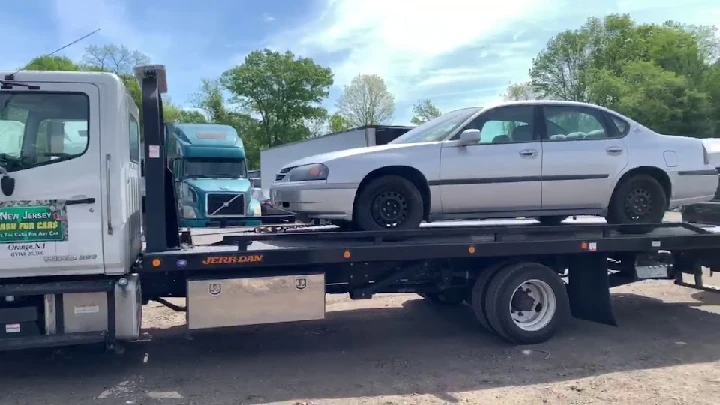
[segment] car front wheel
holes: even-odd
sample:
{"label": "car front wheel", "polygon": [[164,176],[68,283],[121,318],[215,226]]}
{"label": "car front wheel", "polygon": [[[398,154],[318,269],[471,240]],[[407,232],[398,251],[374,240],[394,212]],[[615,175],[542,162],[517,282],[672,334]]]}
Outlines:
{"label": "car front wheel", "polygon": [[422,195],[414,184],[403,177],[394,175],[386,175],[373,180],[360,190],[355,202],[354,213],[354,221],[358,230],[412,229],[419,227],[423,217],[423,202]]}

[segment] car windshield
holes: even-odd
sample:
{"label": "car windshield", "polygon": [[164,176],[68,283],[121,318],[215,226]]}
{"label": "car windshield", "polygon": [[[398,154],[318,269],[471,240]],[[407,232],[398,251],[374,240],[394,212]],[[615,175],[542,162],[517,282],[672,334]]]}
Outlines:
{"label": "car windshield", "polygon": [[245,167],[245,163],[243,159],[223,160],[203,160],[189,159],[184,162],[184,173],[186,177],[222,178],[242,178],[246,177]]}
{"label": "car windshield", "polygon": [[426,142],[435,142],[443,140],[452,132],[456,129],[472,116],[481,110],[481,108],[468,108],[450,112],[422,124],[416,127],[389,143],[391,144],[404,144]]}

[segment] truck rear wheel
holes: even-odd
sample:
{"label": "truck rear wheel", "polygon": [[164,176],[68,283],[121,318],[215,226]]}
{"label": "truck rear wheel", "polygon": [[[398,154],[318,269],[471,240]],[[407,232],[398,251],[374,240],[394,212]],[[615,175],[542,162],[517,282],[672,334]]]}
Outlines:
{"label": "truck rear wheel", "polygon": [[505,267],[490,275],[490,279],[483,297],[473,295],[472,306],[481,324],[487,324],[490,328],[504,339],[517,344],[534,344],[547,341],[570,316],[569,300],[564,282],[552,269],[537,263],[517,263]]}

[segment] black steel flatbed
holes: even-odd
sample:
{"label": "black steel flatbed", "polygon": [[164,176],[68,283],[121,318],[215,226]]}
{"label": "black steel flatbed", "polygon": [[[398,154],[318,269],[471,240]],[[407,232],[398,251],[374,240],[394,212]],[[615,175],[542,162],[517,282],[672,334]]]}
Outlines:
{"label": "black steel flatbed", "polygon": [[269,267],[346,264],[350,263],[445,259],[484,258],[525,255],[567,255],[594,252],[609,253],[702,250],[720,249],[720,236],[706,228],[685,223],[665,223],[651,226],[649,233],[635,234],[625,232],[642,227],[637,225],[618,225],[599,224],[563,224],[556,226],[525,225],[445,227],[425,228],[409,231],[350,232],[328,231],[292,232],[269,234],[225,235],[223,241],[210,246],[189,246],[180,249],[149,253],[142,258],[141,272],[242,270]]}

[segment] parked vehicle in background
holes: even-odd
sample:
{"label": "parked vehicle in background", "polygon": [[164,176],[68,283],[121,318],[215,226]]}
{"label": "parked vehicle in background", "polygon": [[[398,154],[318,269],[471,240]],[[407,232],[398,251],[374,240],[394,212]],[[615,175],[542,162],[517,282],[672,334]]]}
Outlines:
{"label": "parked vehicle in background", "polygon": [[171,169],[178,203],[179,220],[182,227],[249,226],[261,225],[260,219],[253,218],[262,216],[260,202],[254,192],[247,174],[247,167],[244,144],[234,128],[226,125],[210,124],[166,124],[168,165]]}
{"label": "parked vehicle in background", "polygon": [[424,220],[536,217],[542,224],[558,224],[570,215],[600,215],[615,224],[661,222],[667,209],[712,200],[718,185],[717,173],[701,140],[687,137],[662,135],[620,114],[591,104],[557,101],[503,102],[487,108],[467,108],[451,112],[418,126],[387,145],[353,149],[315,155],[289,163],[280,170],[271,188],[271,197],[276,205],[304,217],[331,220],[340,225],[350,224],[361,230],[415,228]]}

